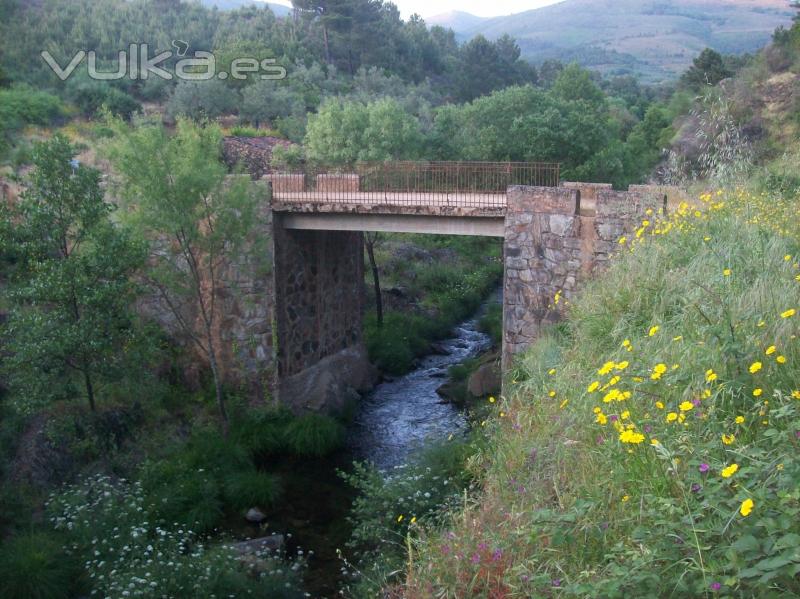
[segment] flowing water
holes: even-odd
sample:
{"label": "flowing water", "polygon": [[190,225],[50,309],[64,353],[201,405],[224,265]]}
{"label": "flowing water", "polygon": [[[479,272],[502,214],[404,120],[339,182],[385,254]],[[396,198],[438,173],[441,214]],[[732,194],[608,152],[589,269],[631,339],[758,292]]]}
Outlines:
{"label": "flowing water", "polygon": [[435,390],[447,381],[448,369],[491,348],[490,337],[478,330],[478,323],[489,303],[498,301],[497,295],[481,307],[476,316],[454,328],[453,337],[436,343],[437,353],[422,358],[414,370],[398,378],[380,383],[360,403],[358,413],[349,429],[345,449],[328,458],[313,461],[289,459],[269,469],[278,472],[284,482],[283,499],[279,508],[271,512],[268,530],[290,533],[287,544],[290,553],[302,547],[309,559],[305,585],[312,597],[335,597],[341,576],[341,563],[335,550],[344,548],[351,532],[347,517],[354,493],[336,473],[337,469],[347,470],[354,460],[370,461],[380,469],[388,469],[407,461],[416,450],[430,441],[440,440],[466,429],[468,423],[458,406],[443,400]]}

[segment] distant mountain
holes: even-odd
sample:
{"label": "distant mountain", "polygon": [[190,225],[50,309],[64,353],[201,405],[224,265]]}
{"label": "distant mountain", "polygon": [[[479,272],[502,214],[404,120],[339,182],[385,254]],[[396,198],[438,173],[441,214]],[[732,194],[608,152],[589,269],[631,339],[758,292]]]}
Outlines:
{"label": "distant mountain", "polygon": [[259,7],[266,4],[276,16],[281,17],[286,16],[291,13],[292,8],[286,5],[269,2],[264,2],[256,0],[200,0],[200,3],[208,7],[216,6],[220,10],[235,10],[242,7],[254,5]]}
{"label": "distant mountain", "polygon": [[426,21],[445,23],[455,31],[461,41],[480,34],[493,39],[506,33],[517,39],[524,57],[536,62],[549,58],[574,61],[609,74],[636,74],[650,81],[670,79],[685,69],[703,48],[710,47],[724,53],[741,53],[752,52],[764,46],[777,26],[789,24],[794,13],[786,0],[565,0],[560,3],[512,15],[485,19],[464,13],[440,15]]}
{"label": "distant mountain", "polygon": [[426,22],[431,25],[437,25],[451,29],[458,34],[463,31],[473,29],[477,27],[489,18],[476,16],[466,12],[454,10],[436,15],[425,19]]}

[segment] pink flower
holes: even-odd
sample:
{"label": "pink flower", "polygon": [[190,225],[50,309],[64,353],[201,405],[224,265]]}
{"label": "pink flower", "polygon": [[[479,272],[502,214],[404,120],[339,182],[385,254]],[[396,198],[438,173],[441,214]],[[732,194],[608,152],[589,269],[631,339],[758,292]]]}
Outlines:
{"label": "pink flower", "polygon": [[721,588],[722,584],[718,582],[714,582],[710,585],[710,589],[713,591],[719,591]]}
{"label": "pink flower", "polygon": [[702,473],[704,473],[708,472],[709,468],[709,465],[705,463],[701,463],[699,467],[699,471]]}

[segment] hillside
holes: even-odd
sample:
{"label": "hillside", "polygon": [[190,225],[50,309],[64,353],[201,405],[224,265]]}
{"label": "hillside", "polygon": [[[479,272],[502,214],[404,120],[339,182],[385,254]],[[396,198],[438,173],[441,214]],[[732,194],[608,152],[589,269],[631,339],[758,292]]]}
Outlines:
{"label": "hillside", "polygon": [[673,2],[658,0],[566,0],[561,3],[512,15],[485,19],[464,13],[450,13],[431,18],[429,22],[453,28],[461,40],[481,34],[492,40],[508,33],[518,41],[524,57],[537,62],[550,58],[572,60],[605,73],[632,73],[641,75],[648,81],[658,81],[673,78],[689,66],[693,57],[706,47],[711,47],[723,53],[742,53],[753,52],[764,46],[775,27],[789,23],[793,12],[784,0],[677,0]]}

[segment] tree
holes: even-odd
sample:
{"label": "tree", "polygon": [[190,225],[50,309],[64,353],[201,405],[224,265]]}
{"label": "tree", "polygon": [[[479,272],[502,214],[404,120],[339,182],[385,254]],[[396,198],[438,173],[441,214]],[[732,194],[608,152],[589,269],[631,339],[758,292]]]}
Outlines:
{"label": "tree", "polygon": [[91,409],[96,410],[97,382],[120,378],[125,372],[137,335],[131,309],[137,291],[130,277],[143,264],[144,250],[127,231],[113,225],[110,219],[112,208],[103,198],[99,171],[74,162],[75,150],[63,136],[57,134],[52,140],[35,146],[33,157],[34,168],[20,202],[16,207],[6,207],[0,219],[0,244],[14,262],[10,295],[12,310],[5,338],[9,352],[7,367],[12,385],[27,403],[74,397],[78,393],[74,384],[76,374]]}
{"label": "tree", "polygon": [[186,116],[197,119],[213,118],[234,112],[239,104],[239,92],[218,79],[192,81],[183,80],[178,83],[167,105],[167,113],[173,117]]}
{"label": "tree", "polygon": [[693,60],[693,64],[681,78],[681,81],[690,88],[697,89],[707,86],[714,86],[722,80],[726,78],[731,77],[733,73],[728,69],[722,56],[717,52],[707,47]]}
{"label": "tree", "polygon": [[383,306],[379,272],[374,252],[375,246],[381,237],[378,232],[365,232],[364,237],[365,244],[371,268],[373,280],[373,284],[376,306],[376,321],[379,328],[383,325]]}
{"label": "tree", "polygon": [[318,113],[309,117],[305,143],[309,160],[339,164],[349,164],[359,161],[381,161],[395,159],[410,159],[417,156],[421,145],[421,134],[418,121],[411,115],[394,99],[386,98],[367,104],[356,102],[329,101],[323,105]]}
{"label": "tree", "polygon": [[[239,255],[255,222],[256,199],[245,179],[240,177],[227,181],[225,168],[220,160],[222,135],[219,127],[209,124],[199,125],[185,119],[179,119],[173,136],[160,126],[150,125],[130,127],[118,120],[112,122],[117,139],[109,151],[131,223],[149,244],[149,267],[145,273],[146,281],[173,315],[179,329],[208,361],[214,381],[216,400],[223,432],[228,433],[228,420],[219,361],[221,342],[216,334],[223,269]],[[230,293],[235,282],[224,281]]]}

